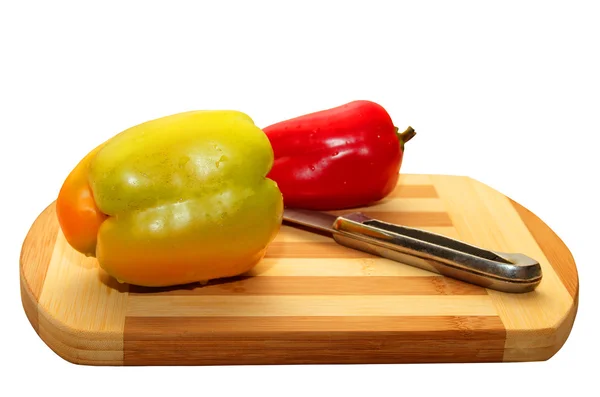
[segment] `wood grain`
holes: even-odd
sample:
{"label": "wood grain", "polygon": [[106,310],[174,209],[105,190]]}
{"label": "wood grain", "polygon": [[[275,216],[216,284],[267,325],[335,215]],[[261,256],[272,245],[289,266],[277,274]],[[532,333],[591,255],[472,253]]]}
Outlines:
{"label": "wood grain", "polygon": [[20,275],[20,294],[23,308],[26,315],[29,321],[35,332],[39,334],[38,308],[37,307],[38,303],[32,292],[28,287],[28,283],[24,277],[22,273]]}
{"label": "wood grain", "polygon": [[350,250],[336,243],[331,240],[324,242],[283,242],[275,241],[268,247],[265,258],[373,258],[374,256],[366,252],[355,250]]}
{"label": "wood grain", "polygon": [[[452,220],[446,212],[413,212],[405,210],[403,206],[401,210],[399,207],[398,211],[378,211],[369,209],[365,209],[361,211],[367,216],[387,222],[404,225],[404,226],[421,228],[432,227],[452,227],[453,225]],[[332,214],[337,215],[349,212],[350,211],[327,211]]]}
{"label": "wood grain", "polygon": [[457,316],[465,315],[482,316],[497,315],[496,309],[489,295],[385,295],[342,296],[338,295],[296,295],[292,296],[280,295],[275,297],[266,295],[250,296],[237,295],[219,296],[159,296],[141,294],[129,296],[127,316],[177,316],[181,317],[196,316],[261,316],[265,317],[278,316],[414,316],[452,315]]}
{"label": "wood grain", "polygon": [[[196,317],[136,317],[128,318],[125,342],[125,361],[130,365],[158,364],[163,365],[211,365],[232,364],[231,356],[236,356],[235,364],[306,364],[323,362],[332,363],[362,363],[368,356],[371,363],[432,362],[475,362],[501,361],[505,334],[498,316],[462,316],[346,317],[308,316],[303,317],[225,317],[200,318]],[[218,342],[219,349],[214,348]]]}
{"label": "wood grain", "polygon": [[566,288],[571,296],[575,298],[578,293],[579,280],[578,275],[573,257],[569,251],[565,249],[565,245],[561,239],[540,219],[530,211],[511,199],[509,200],[527,227],[530,233],[552,265],[553,269],[560,278],[562,283]]}
{"label": "wood grain", "polygon": [[[294,242],[295,243],[310,243],[314,242],[321,243],[331,243],[331,237],[323,234],[315,233],[286,224],[281,225],[281,231],[275,238],[274,243],[284,243],[283,245]],[[438,226],[424,225],[418,227],[421,229],[451,237],[457,236],[456,230],[451,226]]]}
{"label": "wood grain", "polygon": [[398,266],[398,263],[384,258],[374,257],[367,258],[265,258],[256,266],[247,273],[248,275],[269,277],[274,276],[351,277],[369,277],[394,276],[415,277],[419,276],[430,277],[441,277],[439,274],[430,272],[422,269],[410,266]]}
{"label": "wood grain", "polygon": [[[244,336],[270,337],[272,333],[302,336],[306,332],[312,332],[318,335],[335,332],[354,333],[384,332],[389,333],[402,332],[406,333],[405,337],[414,337],[428,339],[440,334],[471,339],[486,338],[496,335],[498,330],[502,328],[498,316],[366,316],[340,316],[248,317],[128,317],[127,322],[128,332],[126,340],[170,340],[193,341],[199,336],[206,338],[226,338],[237,338]],[[419,335],[409,335],[415,331],[419,331]]]}
{"label": "wood grain", "polygon": [[[128,296],[128,286],[117,282],[100,269],[95,259],[83,256],[71,248],[59,229],[44,283],[39,299],[39,307],[43,307],[38,316],[40,337],[54,348],[70,356],[76,353],[80,360],[92,361],[96,359],[104,362],[123,363],[123,349],[122,340]],[[80,349],[73,351],[68,349]]]}
{"label": "wood grain", "polygon": [[[378,202],[366,207],[361,207],[353,208],[352,211],[369,212],[376,212],[383,213],[388,212],[397,213],[398,209],[405,208],[410,208],[410,213],[420,213],[424,212],[437,213],[442,213],[445,211],[443,202],[436,197],[434,198],[426,198],[412,197],[408,198],[404,197],[400,198],[393,198],[388,196],[388,197]],[[337,214],[347,213],[347,209],[342,211],[329,211],[330,213]]]}
{"label": "wood grain", "polygon": [[388,198],[437,198],[439,197],[434,187],[430,184],[414,185],[399,183],[396,187],[388,196]]}
{"label": "wood grain", "polygon": [[73,363],[95,365],[205,365],[341,363],[480,362],[549,360],[566,342],[577,313],[580,285],[573,257],[559,237],[533,213],[484,184],[463,176],[401,175],[397,188],[383,201],[358,210],[381,220],[429,230],[494,250],[523,252],[541,261],[545,277],[537,290],[526,294],[510,294],[489,290],[335,244],[329,237],[284,225],[263,260],[245,275],[208,283],[155,289],[119,284],[102,271],[95,260],[72,251],[59,229],[53,203],[36,219],[24,241],[20,260],[21,298],[27,318],[42,340],[59,356]]}
{"label": "wood grain", "polygon": [[21,267],[22,276],[21,280],[26,283],[26,287],[36,301],[38,300],[45,280],[47,270],[56,240],[59,227],[56,217],[56,212],[54,202],[44,210],[36,220],[30,229],[24,241],[21,252],[20,259],[20,263],[28,265]]}
{"label": "wood grain", "polygon": [[425,276],[406,277],[402,276],[347,277],[325,276],[318,277],[304,276],[277,276],[267,277],[245,276],[223,280],[213,281],[205,285],[192,285],[188,288],[151,288],[135,286],[130,287],[130,296],[136,295],[151,296],[218,296],[299,295],[305,296],[316,295],[422,295],[487,295],[484,288],[448,278],[435,276],[431,277]]}
{"label": "wood grain", "polygon": [[529,349],[536,348],[557,347],[556,332],[561,327],[573,304],[573,300],[551,264],[506,196],[500,194],[485,184],[466,177],[447,177],[433,176],[432,180],[440,196],[446,204],[454,225],[463,241],[489,249],[507,252],[521,252],[538,260],[542,266],[543,280],[536,290],[530,293],[517,295],[490,290],[489,293],[493,300],[507,332],[505,361],[535,360],[546,358],[537,356]]}

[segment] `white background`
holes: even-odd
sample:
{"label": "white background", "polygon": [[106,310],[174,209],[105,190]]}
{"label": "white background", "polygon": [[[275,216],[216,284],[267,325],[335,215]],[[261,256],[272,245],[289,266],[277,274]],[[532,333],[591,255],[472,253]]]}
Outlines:
{"label": "white background", "polygon": [[[599,14],[594,2],[464,1],[399,3],[374,1],[228,2],[107,2],[2,2],[0,9],[0,54],[1,268],[2,389],[16,387],[31,394],[57,392],[64,396],[153,395],[367,395],[525,395],[555,392],[595,395],[592,375],[598,367],[598,297],[594,286],[598,275],[598,146],[600,98]],[[127,127],[157,117],[186,110],[227,108],[245,111],[260,127],[296,115],[344,104],[355,99],[369,99],[384,105],[400,128],[411,124],[419,133],[408,145],[402,172],[468,175],[492,186],[533,211],[557,232],[573,253],[578,266],[581,290],[579,311],[571,336],[561,351],[548,362],[515,364],[197,367],[100,368],[72,365],[59,358],[37,337],[23,313],[19,293],[18,263],[21,243],[33,220],[55,197],[68,171],[94,146]]]}

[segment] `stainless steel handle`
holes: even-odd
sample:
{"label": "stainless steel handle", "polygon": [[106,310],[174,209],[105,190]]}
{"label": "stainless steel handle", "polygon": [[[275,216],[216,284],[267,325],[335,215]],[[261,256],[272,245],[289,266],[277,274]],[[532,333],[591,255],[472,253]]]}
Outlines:
{"label": "stainless steel handle", "polygon": [[339,244],[370,253],[484,287],[504,292],[519,293],[533,291],[542,280],[542,271],[539,263],[526,255],[515,253],[505,253],[487,250],[437,234],[422,230],[392,224],[371,218],[361,213],[351,213],[337,218],[333,226],[333,237]]}

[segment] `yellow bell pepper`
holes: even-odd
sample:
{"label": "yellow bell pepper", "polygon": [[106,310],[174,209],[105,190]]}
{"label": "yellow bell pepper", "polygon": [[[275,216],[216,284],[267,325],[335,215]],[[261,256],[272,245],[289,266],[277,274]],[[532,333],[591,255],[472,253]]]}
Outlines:
{"label": "yellow bell pepper", "polygon": [[267,137],[246,114],[235,111],[190,111],[142,123],[116,135],[93,150],[76,166],[66,179],[57,198],[57,216],[65,238],[74,249],[89,256],[95,256],[103,269],[121,282],[145,286],[169,286],[238,275],[249,270],[260,261],[280,228],[283,211],[283,199],[276,183],[266,177],[273,164],[274,153]]}

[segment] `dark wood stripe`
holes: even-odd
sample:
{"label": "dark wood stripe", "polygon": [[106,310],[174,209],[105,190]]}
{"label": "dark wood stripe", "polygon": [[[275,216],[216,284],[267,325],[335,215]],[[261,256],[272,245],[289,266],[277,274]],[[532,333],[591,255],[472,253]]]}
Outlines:
{"label": "dark wood stripe", "polygon": [[56,241],[59,229],[59,224],[56,216],[55,201],[40,214],[30,229],[24,240],[21,251],[20,258],[20,270],[23,276],[22,281],[26,283],[25,287],[29,289],[35,300],[38,302],[45,279]]}
{"label": "dark wood stripe", "polygon": [[439,198],[438,193],[433,185],[406,185],[401,183],[396,186],[396,188],[386,197],[391,198]]}
{"label": "dark wood stripe", "polygon": [[[249,316],[235,317],[126,317],[124,341],[141,340],[195,340],[213,336],[221,338],[245,336],[264,337],[265,333],[280,335],[284,333],[303,333],[319,335],[323,332],[368,333],[404,333],[406,338],[426,339],[432,336],[445,334],[470,340],[479,339],[487,339],[494,336],[498,330],[505,331],[499,316],[441,316],[299,316],[253,317]],[[416,331],[420,332],[416,335],[411,334]]]}
{"label": "dark wood stripe", "polygon": [[533,237],[572,297],[575,297],[578,293],[579,284],[577,268],[574,259],[569,250],[561,239],[543,221],[530,211],[516,202],[509,198],[510,201]]}
{"label": "dark wood stripe", "polygon": [[496,362],[502,360],[506,333],[498,316],[448,316],[370,317],[240,317],[214,318],[142,317],[126,318],[124,339],[124,365],[174,364],[183,365],[330,363],[391,363],[414,362]]}
{"label": "dark wood stripe", "polygon": [[196,284],[184,287],[166,288],[158,288],[130,287],[130,294],[149,295],[294,295],[439,295],[487,295],[486,289],[481,287],[444,277],[409,277],[387,276],[355,277],[277,276],[259,277],[240,277],[211,282],[203,286]]}

